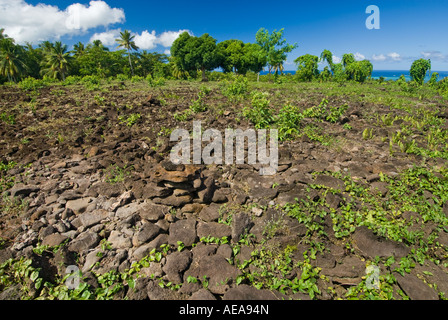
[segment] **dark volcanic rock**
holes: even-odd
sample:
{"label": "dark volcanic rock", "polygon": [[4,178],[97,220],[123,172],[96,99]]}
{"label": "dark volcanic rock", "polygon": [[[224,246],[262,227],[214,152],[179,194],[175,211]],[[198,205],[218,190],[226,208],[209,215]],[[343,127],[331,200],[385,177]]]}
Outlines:
{"label": "dark volcanic rock", "polygon": [[196,226],[196,220],[192,219],[182,219],[184,220],[179,220],[175,222],[170,225],[169,234],[169,238],[168,240],[170,244],[177,246],[177,242],[180,241],[186,246],[188,247],[197,241]]}
{"label": "dark volcanic rock", "polygon": [[362,226],[357,228],[353,235],[353,238],[357,247],[362,253],[364,255],[373,259],[377,256],[382,257],[388,257],[393,255],[397,258],[403,257],[409,254],[410,248],[402,243],[397,242],[381,237],[375,235],[371,230],[364,226]]}

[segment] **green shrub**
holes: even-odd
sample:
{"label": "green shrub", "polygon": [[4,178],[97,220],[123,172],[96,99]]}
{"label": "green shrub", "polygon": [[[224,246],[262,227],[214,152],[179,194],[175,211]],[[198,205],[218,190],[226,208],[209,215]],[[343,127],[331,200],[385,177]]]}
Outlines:
{"label": "green shrub", "polygon": [[228,98],[231,103],[237,103],[242,100],[244,96],[248,91],[248,82],[247,78],[241,75],[237,76],[233,76],[233,80],[229,81],[230,80],[225,80],[223,83],[222,90],[222,94]]}
{"label": "green shrub", "polygon": [[274,119],[269,104],[271,103],[268,99],[270,93],[264,92],[256,91],[251,94],[251,106],[247,108],[247,106],[243,108],[243,116],[250,120],[255,126],[255,128],[259,129],[268,128],[271,123],[272,123]]}
{"label": "green shrub", "polygon": [[146,78],[147,81],[150,87],[157,87],[164,86],[166,82],[164,78],[160,77],[156,78],[154,78],[150,75],[152,74],[148,74]]}
{"label": "green shrub", "polygon": [[44,88],[46,85],[45,81],[44,81],[40,79],[36,79],[32,77],[28,77],[19,82],[18,84],[19,88],[25,91],[35,91],[38,89]]}
{"label": "green shrub", "polygon": [[294,137],[298,132],[303,115],[300,111],[298,107],[290,104],[287,104],[282,108],[276,118],[277,128],[278,126],[279,140],[285,140]]}
{"label": "green shrub", "polygon": [[87,75],[82,78],[80,82],[89,90],[91,91],[99,89],[101,84],[101,78],[97,76],[93,75]]}
{"label": "green shrub", "polygon": [[77,84],[81,81],[81,77],[77,76],[68,76],[63,83],[64,86],[73,85]]}
{"label": "green shrub", "polygon": [[410,73],[411,76],[413,80],[417,82],[417,84],[422,85],[427,72],[431,70],[431,62],[428,58],[428,60],[424,59],[418,59],[413,62],[411,66]]}
{"label": "green shrub", "polygon": [[129,80],[129,77],[127,75],[123,74],[117,74],[116,77],[116,79],[120,81],[124,81]]}
{"label": "green shrub", "polygon": [[136,75],[132,77],[131,80],[132,83],[140,82],[144,80],[144,78],[140,76]]}
{"label": "green shrub", "polygon": [[302,113],[305,118],[314,118],[323,121],[327,121],[332,123],[336,123],[340,118],[348,109],[348,105],[344,105],[339,107],[328,106],[328,100],[324,98],[318,106],[314,106],[307,109]]}

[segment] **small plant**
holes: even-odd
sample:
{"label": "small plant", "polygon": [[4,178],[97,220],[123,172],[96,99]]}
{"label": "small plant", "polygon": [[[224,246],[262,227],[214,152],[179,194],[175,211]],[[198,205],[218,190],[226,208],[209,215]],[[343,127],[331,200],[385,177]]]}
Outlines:
{"label": "small plant", "polygon": [[225,81],[222,90],[223,95],[227,97],[229,101],[233,104],[235,104],[241,101],[244,97],[248,90],[248,79],[245,77],[241,75],[234,77],[233,81]]}
{"label": "small plant", "polygon": [[341,116],[344,115],[348,108],[347,103],[339,107],[328,106],[328,100],[324,98],[318,106],[314,106],[307,109],[302,113],[305,118],[313,118],[317,119],[321,121],[327,121],[333,123],[338,122]]}
{"label": "small plant", "polygon": [[211,89],[203,85],[198,93],[198,97],[197,99],[192,101],[192,105],[190,105],[190,110],[194,113],[198,113],[207,111],[208,107],[205,103],[204,99],[211,91]]}
{"label": "small plant", "polygon": [[382,115],[381,118],[382,123],[386,126],[392,126],[394,123],[398,118],[396,115],[395,117],[390,113],[386,114],[388,115]]}
{"label": "small plant", "polygon": [[147,82],[148,82],[149,86],[153,88],[158,87],[164,86],[166,81],[165,80],[165,79],[161,77],[159,78],[154,78],[150,75],[152,74],[148,74],[146,78]]}
{"label": "small plant", "polygon": [[204,101],[203,96],[199,96],[199,98],[195,100],[192,101],[192,103],[189,108],[194,113],[198,113],[207,111],[208,108]]}
{"label": "small plant", "polygon": [[118,183],[123,182],[126,177],[130,176],[130,171],[134,170],[133,169],[133,165],[129,167],[126,165],[122,168],[115,164],[114,165],[110,165],[108,168],[103,170],[103,171],[105,175],[105,181],[111,184],[115,184]]}
{"label": "small plant", "polygon": [[373,128],[367,128],[363,131],[362,136],[362,138],[365,140],[369,140],[373,138]]}
{"label": "small plant", "polygon": [[12,114],[8,114],[5,112],[4,112],[0,114],[0,120],[5,123],[10,125],[14,125],[16,122],[15,116]]}
{"label": "small plant", "polygon": [[177,121],[181,122],[186,121],[191,114],[192,114],[192,110],[191,109],[187,109],[182,112],[176,112],[173,116],[173,118]]}
{"label": "small plant", "polygon": [[345,104],[343,106],[337,107],[330,106],[329,113],[326,117],[326,121],[333,123],[334,123],[338,122],[341,116],[344,115],[348,108],[348,106],[349,105]]}
{"label": "small plant", "polygon": [[243,116],[250,120],[254,124],[256,129],[264,129],[269,127],[272,122],[273,124],[274,118],[272,112],[270,108],[270,102],[268,99],[269,93],[265,92],[255,91],[251,96],[251,107],[243,107]]}
{"label": "small plant", "polygon": [[103,106],[105,101],[106,101],[106,98],[102,96],[96,95],[95,94],[94,99],[98,106]]}
{"label": "small plant", "polygon": [[304,114],[300,113],[300,112],[298,107],[290,104],[287,104],[282,108],[276,118],[276,123],[278,127],[279,139],[284,140],[292,138],[297,135],[300,124]]}
{"label": "small plant", "polygon": [[138,113],[136,114],[132,114],[128,116],[127,117],[123,115],[118,117],[119,120],[121,124],[125,124],[129,127],[131,127],[135,124],[141,119],[141,115]]}

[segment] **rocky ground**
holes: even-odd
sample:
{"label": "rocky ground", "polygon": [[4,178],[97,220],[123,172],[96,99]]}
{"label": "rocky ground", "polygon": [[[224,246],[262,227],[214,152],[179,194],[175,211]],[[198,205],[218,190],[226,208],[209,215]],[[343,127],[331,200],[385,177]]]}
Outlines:
{"label": "rocky ground", "polygon": [[[89,91],[80,85],[67,87],[56,85],[32,93],[5,86],[0,88],[0,112],[14,115],[15,121],[4,120],[0,129],[0,159],[3,164],[17,163],[2,171],[2,210],[0,218],[0,259],[5,277],[0,284],[0,299],[49,297],[56,295],[48,286],[34,286],[35,280],[13,277],[7,267],[22,259],[29,259],[44,283],[60,284],[70,264],[82,270],[84,289],[90,296],[120,299],[336,299],[340,298],[425,299],[443,299],[448,292],[446,215],[448,211],[445,195],[445,160],[396,151],[391,155],[388,141],[380,140],[401,126],[399,121],[389,126],[374,125],[371,115],[392,112],[387,104],[366,102],[357,95],[332,96],[329,103],[348,104],[348,109],[338,123],[315,122],[328,133],[320,142],[307,135],[280,144],[279,170],[274,176],[260,176],[258,165],[173,165],[169,160],[169,134],[175,127],[192,128],[192,119],[203,120],[202,125],[220,130],[230,127],[248,128],[251,124],[239,114],[240,105],[229,105],[216,86],[208,97],[209,111],[191,115],[184,121],[177,121],[172,115],[188,108],[200,88],[198,83],[177,83],[158,89],[112,83],[101,91]],[[305,87],[282,96],[282,87],[269,86],[273,104],[280,105],[288,99],[303,109],[319,103],[324,94],[315,89]],[[377,265],[379,272],[377,287],[369,290],[366,269],[369,265]],[[414,163],[426,168],[425,178],[408,179]],[[364,128],[375,128],[376,138],[362,139]],[[135,124],[122,121],[137,113],[141,116]],[[393,111],[398,117],[405,112],[397,109]],[[429,182],[417,187],[415,180]]]}

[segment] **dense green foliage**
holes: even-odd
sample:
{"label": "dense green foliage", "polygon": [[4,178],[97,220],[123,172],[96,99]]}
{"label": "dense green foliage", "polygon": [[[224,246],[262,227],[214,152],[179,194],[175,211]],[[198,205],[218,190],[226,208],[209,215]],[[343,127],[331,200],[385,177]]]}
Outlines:
{"label": "dense green foliage", "polygon": [[431,68],[431,60],[419,59],[415,61],[414,61],[412,65],[411,64],[410,74],[414,81],[415,80],[418,84],[422,84],[427,73]]}
{"label": "dense green foliage", "polygon": [[[112,77],[124,80],[135,76],[145,78],[150,76],[149,85],[153,84],[152,79],[193,79],[198,77],[204,80],[219,80],[226,77],[210,73],[219,68],[225,73],[243,74],[259,74],[266,66],[270,74],[275,73],[274,82],[281,82],[286,80],[277,78],[279,74],[283,74],[287,54],[297,47],[297,44],[288,44],[283,36],[284,29],[275,30],[271,33],[262,27],[255,35],[255,43],[248,43],[235,39],[219,42],[207,33],[197,37],[185,32],[176,39],[171,48],[171,56],[139,49],[134,40],[134,36],[127,30],[121,32],[117,42],[117,50],[111,51],[98,39],[86,45],[78,41],[69,52],[67,45],[60,42],[43,41],[36,48],[29,44],[24,46],[18,44],[1,29],[0,44],[0,83],[9,82],[18,82],[27,78],[42,79],[68,80],[72,84],[78,81],[73,77],[96,76],[103,79]],[[363,82],[371,77],[373,66],[369,60],[357,61],[352,53],[344,54],[340,63],[334,63],[332,51],[324,49],[319,57],[307,53],[294,60],[297,65],[295,79],[302,82],[317,81],[332,81],[341,82],[350,81]],[[431,60],[419,59],[412,64],[410,71],[411,77],[416,84],[421,85],[431,68]],[[439,87],[438,74],[433,73],[430,83],[435,87]],[[403,87],[413,91],[413,85],[400,80]],[[319,63],[327,64],[321,72],[318,68]]]}
{"label": "dense green foliage", "polygon": [[287,54],[297,47],[297,44],[289,45],[283,37],[284,28],[279,31],[274,30],[270,35],[267,29],[261,28],[256,35],[256,42],[264,51],[267,58],[269,73],[273,71],[277,74],[284,70],[283,65],[284,61],[286,60]]}

